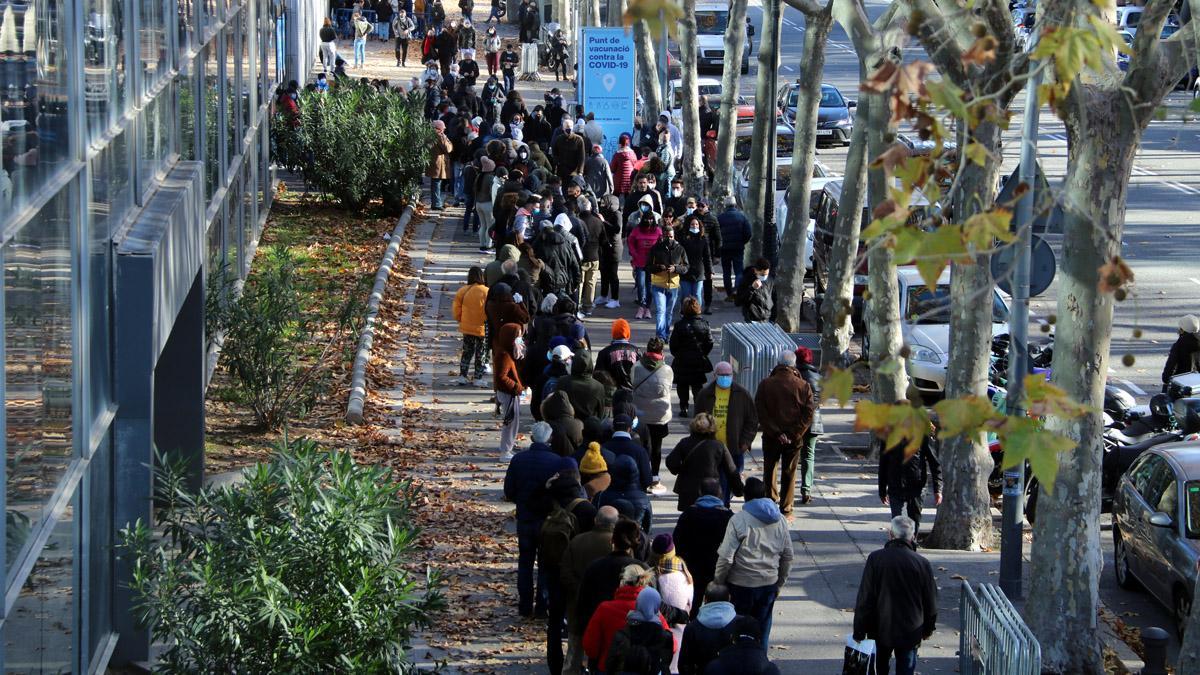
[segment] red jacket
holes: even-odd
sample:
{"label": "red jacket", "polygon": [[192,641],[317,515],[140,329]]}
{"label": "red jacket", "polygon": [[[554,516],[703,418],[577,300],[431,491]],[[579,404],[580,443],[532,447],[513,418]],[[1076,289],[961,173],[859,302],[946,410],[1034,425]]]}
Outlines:
{"label": "red jacket", "polygon": [[613,176],[614,194],[621,195],[627,194],[631,190],[633,177],[636,169],[635,164],[637,158],[632,149],[626,146],[618,149],[614,154],[610,164],[611,171]]}
{"label": "red jacket", "polygon": [[[600,672],[606,672],[606,658],[615,634],[627,625],[627,614],[636,608],[636,597],[644,587],[638,586],[621,586],[616,591],[613,599],[601,603],[591,617],[583,637],[583,648],[589,659],[598,661]],[[660,618],[665,629],[670,630],[670,627],[660,613]]]}

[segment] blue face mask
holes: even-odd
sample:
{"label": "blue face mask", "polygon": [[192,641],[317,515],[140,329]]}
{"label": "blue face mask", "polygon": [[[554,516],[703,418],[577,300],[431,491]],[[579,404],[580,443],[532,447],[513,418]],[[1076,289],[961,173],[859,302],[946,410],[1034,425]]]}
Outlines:
{"label": "blue face mask", "polygon": [[638,428],[639,420],[636,416],[632,421],[631,426],[631,430]]}
{"label": "blue face mask", "polygon": [[733,375],[716,375],[716,382],[719,388],[727,389],[730,388],[733,382]]}

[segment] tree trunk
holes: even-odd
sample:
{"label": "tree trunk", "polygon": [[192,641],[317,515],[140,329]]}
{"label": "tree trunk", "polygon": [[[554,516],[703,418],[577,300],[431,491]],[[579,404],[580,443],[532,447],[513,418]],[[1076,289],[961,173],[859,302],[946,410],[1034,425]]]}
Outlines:
{"label": "tree trunk", "polygon": [[[626,9],[626,3],[622,0],[608,0],[607,9],[607,18],[606,25],[611,26],[619,26],[623,24],[623,16]],[[595,3],[596,11],[599,12],[599,4]]]}
{"label": "tree trunk", "polygon": [[638,69],[637,76],[638,88],[643,98],[643,124],[653,125],[664,108],[661,96],[661,89],[658,77],[657,58],[647,22],[639,20],[634,25],[634,38]]}
{"label": "tree trunk", "polygon": [[725,67],[722,76],[722,97],[719,111],[718,134],[713,184],[710,188],[710,196],[715,203],[720,203],[733,192],[734,164],[734,153],[736,142],[736,107],[742,63],[744,59],[746,2],[733,2],[730,7],[728,23],[724,38]]}
{"label": "tree trunk", "polygon": [[[868,270],[867,327],[870,343],[870,362],[872,374],[872,395],[875,401],[888,403],[906,398],[908,379],[901,351],[903,346],[899,297],[899,289],[894,250],[877,242],[870,242],[868,254]],[[894,134],[894,128],[890,121],[890,113],[886,99],[880,93],[863,96],[870,99],[867,133],[868,157],[879,157],[889,145],[884,139]],[[887,177],[882,167],[867,169],[868,205],[871,211],[887,197]]]}
{"label": "tree trunk", "polygon": [[683,146],[681,162],[685,194],[698,196],[703,194],[705,174],[703,165],[699,113],[697,25],[695,16],[696,0],[683,0],[684,15],[681,22],[682,100],[682,118]]}
{"label": "tree trunk", "polygon": [[[992,546],[991,499],[987,482],[993,464],[981,432],[973,436],[955,435],[943,444],[940,457],[944,479],[944,495],[927,547],[978,551]],[[990,268],[991,253],[976,255],[970,264],[953,263],[951,277],[951,312],[946,390],[946,398],[986,396],[992,327],[992,305],[990,301],[994,284]],[[950,196],[953,221],[964,222],[972,215],[989,210],[994,202],[998,165],[990,153],[983,167],[971,161],[964,164],[957,188]],[[960,134],[958,147],[963,148],[970,139],[978,142],[996,156],[1000,156],[1000,130],[994,123],[981,122],[970,137]]]}
{"label": "tree trunk", "polygon": [[778,304],[777,321],[785,332],[799,332],[805,287],[804,283],[811,184],[816,150],[816,129],[827,40],[833,24],[830,4],[820,14],[806,15],[804,52],[805,74],[799,90],[795,126],[795,135],[788,195],[788,221],[779,225],[785,228],[780,253],[780,263],[776,272],[778,292],[776,300]]}
{"label": "tree trunk", "polygon": [[[832,235],[832,244],[828,254],[827,285],[824,299],[821,305],[822,325],[821,353],[823,365],[846,367],[850,361],[848,353],[852,330],[853,277],[855,273],[862,221],[862,212],[866,194],[867,163],[866,158],[867,143],[866,130],[871,100],[863,96],[859,101],[856,120],[852,132],[837,218]],[[813,237],[825,235],[817,231]],[[814,277],[819,271],[814,268]]]}
{"label": "tree trunk", "polygon": [[1078,446],[1060,455],[1053,493],[1041,491],[1031,555],[1030,586],[1026,612],[1030,627],[1041,644],[1044,673],[1104,673],[1097,627],[1098,587],[1103,561],[1100,549],[1101,461],[1102,409],[1110,343],[1113,306],[1112,296],[1099,290],[1099,268],[1120,252],[1128,181],[1141,129],[1128,118],[1129,103],[1121,92],[1097,94],[1076,81],[1081,91],[1072,95],[1085,97],[1086,121],[1066,117],[1069,157],[1063,196],[1065,207],[1063,250],[1072,253],[1062,257],[1052,381],[1073,399],[1095,411],[1075,420],[1048,419],[1047,428],[1077,440]]}
{"label": "tree trunk", "polygon": [[588,26],[598,27],[603,25],[601,22],[600,6],[599,2],[593,0],[586,3],[588,8],[587,13]]}
{"label": "tree trunk", "polygon": [[759,66],[756,81],[755,110],[755,124],[752,138],[748,196],[744,208],[752,229],[752,237],[745,251],[745,264],[749,266],[762,256],[766,247],[764,240],[766,185],[769,153],[775,153],[776,147],[766,147],[770,135],[768,125],[777,124],[776,92],[770,91],[772,58],[774,53],[779,47],[777,39],[781,22],[778,7],[772,2],[765,2],[763,6],[763,18],[758,58]]}

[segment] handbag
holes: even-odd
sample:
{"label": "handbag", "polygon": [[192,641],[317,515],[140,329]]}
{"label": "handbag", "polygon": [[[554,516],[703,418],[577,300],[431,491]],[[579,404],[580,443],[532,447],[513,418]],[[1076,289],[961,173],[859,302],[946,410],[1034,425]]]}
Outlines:
{"label": "handbag", "polygon": [[842,675],[873,675],[875,671],[875,640],[865,639],[860,642],[856,642],[851,635],[847,635]]}

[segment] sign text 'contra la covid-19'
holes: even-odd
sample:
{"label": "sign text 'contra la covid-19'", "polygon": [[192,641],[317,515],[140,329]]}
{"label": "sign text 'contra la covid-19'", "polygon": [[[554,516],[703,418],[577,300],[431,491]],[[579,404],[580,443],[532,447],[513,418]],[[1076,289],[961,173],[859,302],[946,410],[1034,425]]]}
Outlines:
{"label": "sign text 'contra la covid-19'", "polygon": [[631,32],[624,28],[586,27],[582,29],[579,59],[580,98],[585,110],[592,113],[605,134],[604,154],[610,157],[616,148],[619,135],[633,130],[635,106],[635,51]]}

